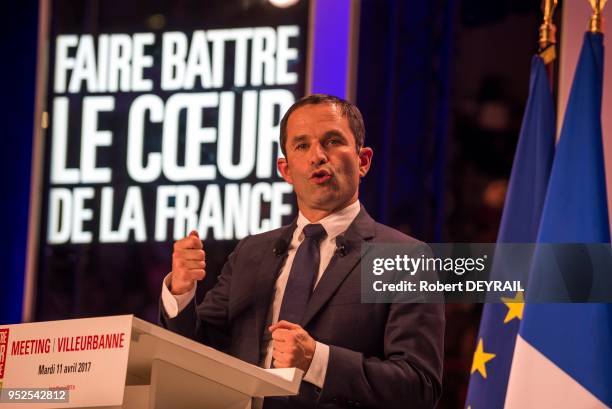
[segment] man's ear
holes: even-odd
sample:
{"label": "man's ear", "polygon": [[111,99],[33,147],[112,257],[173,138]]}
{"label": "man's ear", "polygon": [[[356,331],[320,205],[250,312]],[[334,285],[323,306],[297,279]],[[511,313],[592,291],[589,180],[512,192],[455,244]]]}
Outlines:
{"label": "man's ear", "polygon": [[358,154],[359,158],[359,171],[360,177],[364,177],[368,172],[370,168],[373,155],[373,150],[368,147],[361,147]]}
{"label": "man's ear", "polygon": [[281,175],[286,182],[293,185],[293,181],[289,171],[289,166],[288,162],[286,158],[282,157],[277,159],[277,167]]}

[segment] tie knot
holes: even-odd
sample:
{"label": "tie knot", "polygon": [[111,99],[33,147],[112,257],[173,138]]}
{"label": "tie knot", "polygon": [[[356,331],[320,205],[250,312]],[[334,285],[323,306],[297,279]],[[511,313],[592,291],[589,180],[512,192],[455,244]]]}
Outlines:
{"label": "tie knot", "polygon": [[304,226],[303,230],[305,237],[317,240],[324,236],[326,232],[324,228],[321,224],[309,224],[305,226]]}

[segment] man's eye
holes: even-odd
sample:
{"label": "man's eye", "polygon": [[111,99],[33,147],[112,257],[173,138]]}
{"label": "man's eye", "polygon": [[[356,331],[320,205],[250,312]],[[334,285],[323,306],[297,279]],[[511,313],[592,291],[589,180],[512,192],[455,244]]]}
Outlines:
{"label": "man's eye", "polygon": [[295,149],[300,150],[302,150],[306,148],[308,146],[304,143],[299,143],[301,144],[296,145]]}
{"label": "man's eye", "polygon": [[340,143],[340,141],[336,139],[331,139],[327,141],[327,144],[330,145],[339,145]]}

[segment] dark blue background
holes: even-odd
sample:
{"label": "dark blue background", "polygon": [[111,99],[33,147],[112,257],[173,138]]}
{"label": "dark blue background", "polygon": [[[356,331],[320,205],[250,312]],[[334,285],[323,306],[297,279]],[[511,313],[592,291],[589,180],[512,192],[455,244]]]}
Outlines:
{"label": "dark blue background", "polygon": [[4,177],[0,207],[0,225],[2,229],[0,256],[2,263],[0,303],[0,323],[15,323],[21,320],[22,301],[26,253],[30,185],[35,84],[36,72],[36,58],[38,27],[38,5],[36,1],[27,1],[9,2],[3,5],[0,45],[0,80],[2,93],[0,109],[1,127],[0,151],[2,156],[0,172]]}

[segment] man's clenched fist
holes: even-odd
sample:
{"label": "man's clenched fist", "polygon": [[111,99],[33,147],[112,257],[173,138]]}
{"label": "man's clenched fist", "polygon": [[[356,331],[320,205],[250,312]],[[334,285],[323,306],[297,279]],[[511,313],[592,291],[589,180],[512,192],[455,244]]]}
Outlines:
{"label": "man's clenched fist", "polygon": [[281,368],[297,367],[306,373],[309,368],[313,358],[316,346],[315,340],[299,325],[283,320],[270,326],[269,329],[272,335],[274,367]]}
{"label": "man's clenched fist", "polygon": [[172,294],[179,295],[187,292],[192,289],[196,281],[204,279],[206,274],[205,269],[205,253],[203,249],[203,245],[196,231],[191,231],[189,236],[175,242],[173,250],[172,261],[171,283],[170,290]]}

